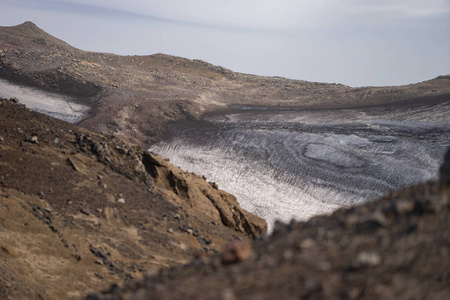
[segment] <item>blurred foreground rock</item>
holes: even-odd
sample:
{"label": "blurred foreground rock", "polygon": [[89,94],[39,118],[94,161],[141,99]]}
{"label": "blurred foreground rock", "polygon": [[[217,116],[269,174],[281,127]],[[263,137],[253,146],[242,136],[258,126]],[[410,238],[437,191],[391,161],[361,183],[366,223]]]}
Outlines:
{"label": "blurred foreground rock", "polygon": [[317,216],[306,222],[293,222],[283,225],[278,223],[271,236],[255,240],[251,246],[241,242],[229,244],[220,255],[200,256],[188,264],[168,269],[153,270],[150,276],[142,280],[131,281],[121,287],[115,286],[104,292],[88,295],[87,300],[137,299],[423,299],[450,299],[450,189],[435,182],[429,182],[392,193],[372,203],[347,209],[341,209],[329,216]]}

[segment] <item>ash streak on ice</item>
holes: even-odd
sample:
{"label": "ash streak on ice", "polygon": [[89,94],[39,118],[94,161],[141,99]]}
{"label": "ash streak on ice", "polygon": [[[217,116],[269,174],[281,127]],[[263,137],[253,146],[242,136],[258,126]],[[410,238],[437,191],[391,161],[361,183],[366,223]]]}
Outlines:
{"label": "ash streak on ice", "polygon": [[78,103],[71,97],[63,95],[40,90],[39,89],[15,84],[11,83],[6,80],[0,79],[0,97],[7,98],[15,97],[19,99],[20,103],[25,104],[28,108],[53,117],[72,123],[77,123],[83,120],[87,115],[90,109],[89,106]]}
{"label": "ash streak on ice", "polygon": [[430,107],[402,107],[394,109],[307,111],[289,111],[249,110],[211,117],[208,124],[184,124],[173,128],[171,138],[154,146],[150,150],[170,159],[174,164],[192,172],[206,176],[209,180],[218,183],[220,188],[236,195],[242,207],[267,219],[270,229],[275,220],[306,219],[314,215],[331,212],[339,207],[353,205],[375,199],[392,190],[416,183],[436,178],[443,154],[450,145],[450,102]]}

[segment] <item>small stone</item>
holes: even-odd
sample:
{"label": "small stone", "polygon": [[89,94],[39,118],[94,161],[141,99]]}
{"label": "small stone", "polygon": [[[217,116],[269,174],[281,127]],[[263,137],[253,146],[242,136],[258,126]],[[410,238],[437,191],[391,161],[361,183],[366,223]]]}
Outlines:
{"label": "small stone", "polygon": [[0,144],[4,143],[4,139],[1,135],[0,138]]}
{"label": "small stone", "polygon": [[359,253],[354,263],[355,267],[374,267],[380,264],[381,262],[381,258],[378,253],[374,252],[368,252],[364,251]]}
{"label": "small stone", "polygon": [[367,233],[372,232],[382,227],[386,226],[387,222],[386,218],[382,213],[377,211],[368,218],[355,224],[355,232],[358,233]]}
{"label": "small stone", "polygon": [[124,204],[125,203],[125,199],[124,198],[120,198],[119,200],[118,198],[118,202]]}
{"label": "small stone", "polygon": [[174,214],[174,219],[178,219],[179,220],[181,218],[179,214]]}
{"label": "small stone", "polygon": [[224,265],[236,263],[246,259],[251,255],[252,251],[250,242],[247,238],[242,240],[234,241],[229,243],[226,245],[224,250],[221,255],[221,261]]}
{"label": "small stone", "polygon": [[229,288],[225,288],[227,289],[222,290],[221,295],[223,300],[235,300],[236,298],[236,296],[233,290],[234,289]]}
{"label": "small stone", "polygon": [[320,287],[320,283],[315,280],[311,278],[309,278],[304,281],[304,285],[307,290],[314,290],[319,288]]}
{"label": "small stone", "polygon": [[348,297],[351,299],[360,299],[361,297],[361,295],[362,291],[360,289],[355,287],[355,288],[350,289],[348,292]]}
{"label": "small stone", "polygon": [[38,193],[39,198],[43,199],[45,195],[44,194],[42,191]]}
{"label": "small stone", "polygon": [[208,238],[204,238],[204,242],[207,244],[211,244],[212,240]]}
{"label": "small stone", "polygon": [[103,265],[103,261],[101,259],[97,259],[95,262],[96,264]]}
{"label": "small stone", "polygon": [[159,274],[159,269],[155,268],[152,268],[145,271],[144,276],[147,280],[148,279],[155,277]]}
{"label": "small stone", "polygon": [[294,252],[289,249],[285,249],[287,250],[284,250],[282,255],[284,260],[290,260],[293,256]]}
{"label": "small stone", "polygon": [[48,212],[52,212],[52,208],[50,205],[48,208],[47,206],[44,210]]}
{"label": "small stone", "polygon": [[402,201],[399,200],[396,204],[396,209],[399,214],[405,214],[410,212],[414,210],[414,203],[411,201],[404,200]]}
{"label": "small stone", "polygon": [[81,213],[86,215],[89,216],[90,214],[88,211],[82,208],[80,210]]}
{"label": "small stone", "polygon": [[300,248],[303,249],[307,249],[313,247],[315,244],[313,240],[309,238],[308,238],[304,240],[300,243]]}
{"label": "small stone", "polygon": [[23,141],[36,144],[37,142],[38,144],[38,139],[36,135],[34,135],[30,137],[28,136],[23,139]]}
{"label": "small stone", "polygon": [[172,228],[170,228],[167,230],[169,233],[173,233],[174,232]]}
{"label": "small stone", "polygon": [[100,258],[106,259],[106,255],[98,248],[94,247],[93,245],[89,245],[89,248],[92,253],[96,256]]}
{"label": "small stone", "polygon": [[319,267],[319,270],[323,271],[327,271],[331,269],[331,263],[327,261],[323,261],[325,262],[321,262],[318,267]]}
{"label": "small stone", "polygon": [[192,235],[194,231],[191,229],[187,229],[186,231],[187,233]]}

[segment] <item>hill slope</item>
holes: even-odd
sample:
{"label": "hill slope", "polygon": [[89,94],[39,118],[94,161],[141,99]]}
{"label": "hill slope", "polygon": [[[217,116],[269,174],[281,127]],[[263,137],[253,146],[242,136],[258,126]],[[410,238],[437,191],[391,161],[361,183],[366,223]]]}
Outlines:
{"label": "hill slope", "polygon": [[10,100],[0,100],[0,299],[63,299],[69,296],[81,296],[90,291],[105,288],[110,282],[121,282],[141,276],[143,271],[151,267],[167,267],[187,262],[199,253],[219,252],[228,241],[237,238],[253,238],[268,230],[265,221],[241,209],[233,196],[217,189],[217,185],[206,182],[203,178],[182,171],[160,157],[146,152],[138,146],[106,137],[32,111]]}
{"label": "hill slope", "polygon": [[146,146],[160,139],[167,122],[183,119],[198,119],[205,112],[234,105],[256,105],[312,108],[317,107],[339,107],[369,105],[406,101],[419,97],[430,97],[430,101],[448,101],[450,93],[450,76],[442,76],[436,79],[412,85],[396,87],[376,87],[354,88],[338,84],[317,83],[276,77],[264,77],[238,73],[198,60],[192,60],[160,54],[145,56],[120,56],[111,54],[87,52],[74,48],[44,32],[30,21],[20,25],[11,27],[0,27],[0,78],[56,91],[78,95],[87,103],[94,107],[91,116],[80,125],[105,134],[112,134]]}

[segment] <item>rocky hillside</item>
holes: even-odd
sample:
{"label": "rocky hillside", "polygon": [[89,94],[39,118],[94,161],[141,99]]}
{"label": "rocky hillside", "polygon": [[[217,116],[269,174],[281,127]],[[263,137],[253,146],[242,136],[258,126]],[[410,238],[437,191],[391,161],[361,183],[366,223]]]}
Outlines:
{"label": "rocky hillside", "polygon": [[141,149],[162,138],[168,121],[201,119],[204,113],[237,105],[277,106],[306,108],[374,106],[390,103],[411,103],[424,100],[437,103],[450,100],[450,76],[442,76],[426,82],[397,87],[373,87],[353,88],[338,84],[315,83],[276,77],[264,77],[238,73],[200,61],[159,54],[147,56],[123,56],[79,50],[46,33],[29,21],[15,27],[0,27],[0,78],[78,97],[79,101],[92,107],[90,116],[77,127],[34,112],[12,100],[0,100],[0,299],[215,299],[446,299],[450,297],[449,153],[441,170],[440,182],[431,182],[396,192],[367,205],[337,211],[329,216],[318,216],[306,222],[292,222],[287,225],[278,224],[270,237],[262,235],[268,229],[265,221],[241,209],[235,198],[201,177],[182,171],[160,157]]}
{"label": "rocky hillside", "polygon": [[428,101],[441,101],[448,100],[450,93],[450,76],[442,76],[433,80],[407,86],[393,87],[375,87],[353,88],[339,84],[318,83],[275,77],[264,77],[238,73],[198,60],[192,60],[160,54],[145,56],[120,56],[111,54],[87,52],[74,48],[44,32],[31,22],[11,27],[0,27],[0,77],[20,83],[79,96],[80,100],[94,107],[91,116],[80,125],[105,134],[112,134],[140,144],[146,147],[161,137],[167,122],[183,119],[197,119],[205,112],[226,107],[230,105],[256,105],[312,108],[323,107],[342,107],[366,105],[373,105],[403,101],[412,101],[419,97],[427,97]]}
{"label": "rocky hillside", "polygon": [[0,99],[0,299],[64,299],[84,296],[90,291],[106,289],[112,282],[123,283],[131,279],[141,277],[144,271],[153,267],[168,267],[188,262],[196,256],[221,251],[229,240],[255,238],[268,229],[265,221],[241,209],[234,196],[219,190],[216,184],[208,182],[203,178],[182,171],[160,157],[146,152],[141,147],[116,139],[112,139],[32,111],[14,101]]}
{"label": "rocky hillside", "polygon": [[319,216],[303,223],[295,222],[277,226],[272,235],[258,240],[251,244],[240,242],[230,243],[220,255],[202,256],[185,265],[169,269],[152,269],[147,272],[144,279],[130,282],[122,287],[114,286],[104,293],[91,294],[87,299],[91,300],[142,299],[450,299],[450,154],[449,150],[445,164],[441,169],[441,186],[436,182],[431,182],[396,192],[370,204],[349,209],[340,209],[330,216]]}

